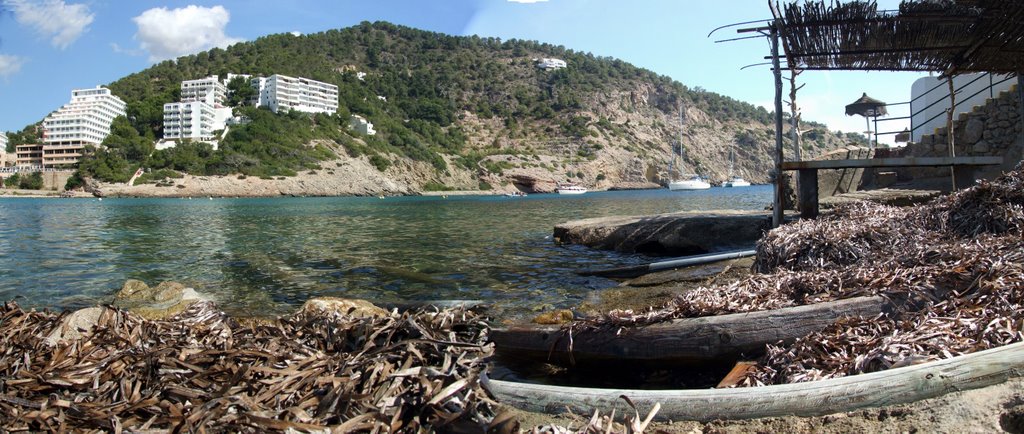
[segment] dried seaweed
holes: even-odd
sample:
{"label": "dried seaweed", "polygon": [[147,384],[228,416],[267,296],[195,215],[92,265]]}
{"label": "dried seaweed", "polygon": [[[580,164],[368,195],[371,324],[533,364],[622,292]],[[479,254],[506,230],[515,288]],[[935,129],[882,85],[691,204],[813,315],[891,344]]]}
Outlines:
{"label": "dried seaweed", "polygon": [[486,325],[478,314],[463,309],[427,310],[368,319],[332,314],[298,314],[269,324],[241,326],[208,303],[197,303],[177,317],[166,321],[149,321],[131,313],[106,307],[96,328],[81,339],[49,347],[43,339],[62,322],[63,314],[25,311],[12,302],[0,307],[0,430],[98,430],[118,432],[153,429],[194,432],[336,431],[420,432],[468,426],[478,430],[490,421],[493,405],[479,386],[478,376],[491,349],[486,343]]}
{"label": "dried seaweed", "polygon": [[576,323],[570,327],[621,327],[685,318],[774,309],[877,294],[897,301],[898,311],[875,318],[848,318],[789,345],[770,346],[758,369],[743,380],[745,386],[816,380],[873,371],[973,352],[1024,340],[1024,169],[1018,167],[1015,171],[915,208],[900,208],[864,203],[842,207],[832,214],[816,220],[801,221],[773,230],[759,242],[754,268],[759,273],[729,285],[698,288],[661,307],[642,312],[612,311],[605,316]]}

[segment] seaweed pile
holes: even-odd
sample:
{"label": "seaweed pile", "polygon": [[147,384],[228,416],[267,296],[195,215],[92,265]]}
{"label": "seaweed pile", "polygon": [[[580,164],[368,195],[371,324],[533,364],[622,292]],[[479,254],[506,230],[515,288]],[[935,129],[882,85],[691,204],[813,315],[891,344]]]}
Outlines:
{"label": "seaweed pile", "polygon": [[423,310],[375,318],[354,318],[334,313],[302,313],[264,324],[242,325],[216,310],[209,302],[196,303],[178,316],[165,321],[150,321],[125,311],[105,307],[95,328],[79,339],[48,346],[45,337],[60,327],[67,314],[26,311],[11,301],[0,308],[0,431],[36,431],[97,430],[112,432],[157,430],[178,432],[357,431],[415,432],[466,427],[479,432],[493,417],[493,405],[476,381],[492,348],[486,344],[486,326],[480,314],[465,309]]}
{"label": "seaweed pile", "polygon": [[754,269],[759,273],[729,285],[694,290],[657,309],[646,312],[612,311],[600,319],[588,320],[586,326],[626,326],[683,318],[765,310],[876,294],[888,298],[897,310],[876,318],[849,318],[787,346],[770,346],[759,367],[744,380],[743,385],[774,384],[815,380],[874,371],[973,352],[1024,340],[1024,169],[1018,167],[1015,171],[916,208],[900,208],[864,203],[837,208],[835,212],[816,220],[802,221],[773,230],[760,241]]}

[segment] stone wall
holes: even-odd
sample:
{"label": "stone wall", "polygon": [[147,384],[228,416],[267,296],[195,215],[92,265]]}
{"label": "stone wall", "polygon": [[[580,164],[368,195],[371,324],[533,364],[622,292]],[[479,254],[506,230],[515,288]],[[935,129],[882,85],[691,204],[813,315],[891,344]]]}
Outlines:
{"label": "stone wall", "polygon": [[[979,170],[978,178],[992,179],[1005,171],[1013,169],[1022,158],[1022,151],[1024,144],[1021,139],[1021,128],[1019,95],[1015,85],[1010,91],[1004,92],[968,113],[962,114],[954,121],[955,156],[1004,156],[1004,164],[999,167],[989,167]],[[920,142],[908,144],[900,153],[902,157],[944,157],[949,155],[947,128],[939,128],[932,134],[924,135]],[[948,179],[950,175],[949,168],[902,168],[897,170],[898,178],[916,183],[926,183],[928,179],[935,180]]]}

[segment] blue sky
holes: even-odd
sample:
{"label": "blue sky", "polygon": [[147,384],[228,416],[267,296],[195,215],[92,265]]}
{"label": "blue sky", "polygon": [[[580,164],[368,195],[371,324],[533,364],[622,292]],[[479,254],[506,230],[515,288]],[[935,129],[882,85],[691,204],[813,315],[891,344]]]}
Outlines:
{"label": "blue sky", "polygon": [[[691,87],[700,87],[755,104],[770,106],[775,91],[768,67],[739,68],[762,61],[769,47],[763,39],[715,44],[713,40],[736,37],[734,30],[718,31],[711,40],[706,34],[719,25],[771,17],[765,0],[700,1],[692,0],[515,0],[252,0],[224,1],[0,0],[6,12],[0,14],[0,130],[16,130],[39,120],[68,101],[72,89],[104,84],[145,68],[157,61],[282,31],[310,33],[378,20],[444,33],[538,40],[601,56],[615,57],[673,78]],[[863,131],[864,119],[844,116],[842,107],[865,93],[888,102],[908,101],[911,83],[922,74],[878,72],[808,72],[800,76],[806,85],[797,97],[806,119],[820,121],[842,131]],[[899,0],[879,0],[880,8],[896,8]],[[893,122],[881,127],[883,131],[903,128],[905,123]],[[901,108],[893,107],[894,116],[901,116]]]}

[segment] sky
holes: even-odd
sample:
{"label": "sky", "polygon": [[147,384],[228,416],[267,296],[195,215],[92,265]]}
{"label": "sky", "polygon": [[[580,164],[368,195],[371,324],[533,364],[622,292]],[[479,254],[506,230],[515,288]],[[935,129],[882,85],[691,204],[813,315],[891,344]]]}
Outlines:
{"label": "sky", "polygon": [[[72,89],[104,85],[160,61],[277,33],[290,32],[313,33],[378,20],[447,34],[537,40],[600,56],[618,58],[677,80],[692,88],[699,87],[773,110],[774,89],[769,66],[742,67],[763,62],[770,49],[765,39],[718,43],[714,40],[739,37],[733,28],[718,31],[709,38],[707,34],[720,25],[771,18],[767,0],[633,0],[282,0],[195,1],[105,0],[0,0],[0,131],[15,131],[40,120],[69,100]],[[925,75],[917,73],[808,71],[799,76],[805,85],[796,98],[805,119],[824,123],[834,130],[864,132],[864,118],[844,116],[844,106],[864,94],[891,103],[909,101],[912,81]],[[908,124],[904,121],[880,122],[880,131],[901,130]],[[890,117],[906,116],[906,105],[890,107]],[[896,9],[900,0],[878,0],[879,8]]]}

